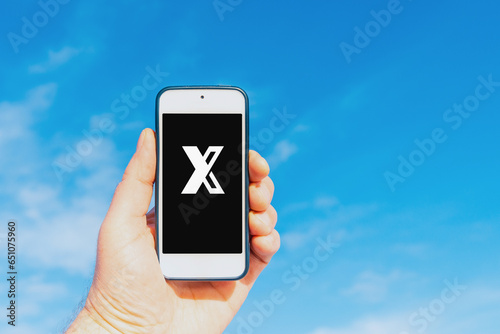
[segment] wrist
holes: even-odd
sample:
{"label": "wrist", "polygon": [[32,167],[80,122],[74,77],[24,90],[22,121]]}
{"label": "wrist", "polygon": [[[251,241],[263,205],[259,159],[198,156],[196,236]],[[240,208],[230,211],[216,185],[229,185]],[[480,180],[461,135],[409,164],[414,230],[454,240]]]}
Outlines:
{"label": "wrist", "polygon": [[87,302],[84,307],[66,331],[65,334],[88,333],[110,333],[109,329],[106,329],[106,326],[103,326],[101,321],[96,316],[96,312],[95,312],[89,308]]}
{"label": "wrist", "polygon": [[95,292],[91,288],[84,306],[75,320],[66,333],[136,333],[138,328],[130,321],[129,316],[121,312],[105,298],[100,294]]}

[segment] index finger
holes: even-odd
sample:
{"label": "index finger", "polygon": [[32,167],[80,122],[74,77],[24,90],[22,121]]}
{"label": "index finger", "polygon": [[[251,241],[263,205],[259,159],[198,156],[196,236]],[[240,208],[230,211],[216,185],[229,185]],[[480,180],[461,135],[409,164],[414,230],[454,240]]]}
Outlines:
{"label": "index finger", "polygon": [[266,177],[269,173],[269,166],[267,162],[260,154],[253,150],[249,150],[249,172],[250,182],[259,182]]}

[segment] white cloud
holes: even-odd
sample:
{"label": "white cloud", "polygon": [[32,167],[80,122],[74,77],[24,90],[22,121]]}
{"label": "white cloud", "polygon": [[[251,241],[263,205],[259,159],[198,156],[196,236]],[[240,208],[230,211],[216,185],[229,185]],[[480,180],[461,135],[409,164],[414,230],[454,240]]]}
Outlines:
{"label": "white cloud", "polygon": [[[98,144],[93,144],[91,152],[87,155],[82,157],[82,166],[89,170],[93,172],[102,172],[102,169],[115,165],[117,160],[117,150],[115,144],[113,140],[105,137],[107,135],[103,135],[103,137]],[[75,143],[74,146],[76,147],[80,141],[88,142],[87,138],[83,135],[79,142]],[[133,148],[135,151],[135,146]],[[133,154],[133,150],[131,153]]]}
{"label": "white cloud", "polygon": [[[93,162],[95,157],[87,163],[86,176],[77,175],[74,180],[74,187],[68,190],[64,183],[28,183],[22,188],[18,190],[18,202],[21,211],[25,217],[26,230],[22,231],[24,243],[30,246],[25,248],[26,255],[35,266],[42,268],[61,268],[72,273],[76,273],[86,276],[91,272],[95,258],[97,238],[100,225],[104,218],[116,186],[121,179],[122,170],[116,166],[117,154],[114,145],[104,145],[98,147],[94,154],[101,157],[100,163]],[[102,147],[105,154],[99,153]]]}
{"label": "white cloud", "polygon": [[298,133],[304,132],[308,132],[310,130],[310,126],[305,124],[298,124],[293,128],[293,132]]}
{"label": "white cloud", "polygon": [[[281,238],[283,246],[288,249],[295,250],[303,246],[309,242],[321,236],[324,236],[324,229],[322,225],[324,225],[324,221],[321,221],[321,225],[312,221],[312,226],[306,231],[303,230],[286,232],[282,234]],[[334,232],[330,230],[327,234],[331,235],[334,241],[339,244],[344,240],[347,234],[346,229],[340,229]]]}
{"label": "white cloud", "polygon": [[399,314],[385,317],[376,317],[370,316],[357,320],[351,324],[343,327],[330,328],[328,327],[319,327],[308,334],[401,334],[408,326],[405,320],[406,320],[407,316],[403,314]]}
{"label": "white cloud", "polygon": [[[471,333],[496,334],[500,323],[498,316],[500,309],[500,290],[495,282],[496,287],[489,286],[483,282],[476,282],[468,284],[468,288],[452,304],[446,304],[442,313],[430,313],[430,302],[435,299],[423,299],[416,303],[410,300],[405,301],[400,299],[398,303],[393,304],[392,310],[377,314],[372,313],[361,315],[346,325],[338,326],[332,325],[319,327],[306,333],[309,334],[407,334],[428,333],[451,334],[467,334]],[[440,298],[441,294],[437,293],[435,298]],[[419,316],[411,321],[410,317]],[[417,295],[414,299],[421,299]]]}
{"label": "white cloud", "polygon": [[282,245],[286,248],[290,249],[295,250],[303,246],[308,242],[312,240],[320,234],[321,227],[317,224],[310,224],[308,229],[304,231],[303,227],[300,231],[295,230],[288,232],[286,232],[281,235]]}
{"label": "white cloud", "polygon": [[397,270],[394,270],[386,275],[382,275],[371,271],[366,271],[359,274],[352,286],[342,291],[343,294],[349,296],[354,296],[358,299],[364,302],[377,303],[386,299],[387,293],[390,285],[397,281],[410,276],[410,275]]}
{"label": "white cloud", "polygon": [[42,219],[47,211],[51,210],[63,209],[58,200],[59,190],[61,189],[42,184],[30,184],[21,186],[18,191],[18,202],[24,206],[25,210],[24,212],[27,217],[36,221]]}
{"label": "white cloud", "polygon": [[430,248],[430,246],[426,244],[420,243],[399,243],[395,245],[394,245],[392,249],[395,252],[399,254],[404,254],[419,258],[421,258],[427,254]]}
{"label": "white cloud", "polygon": [[44,270],[62,269],[68,272],[89,276],[94,262],[98,230],[107,210],[114,189],[121,178],[122,168],[117,166],[118,156],[115,146],[109,139],[103,139],[101,143],[84,163],[85,169],[76,175],[73,184],[57,182],[51,168],[52,157],[47,154],[47,140],[39,136],[32,128],[40,114],[52,106],[58,86],[52,83],[39,86],[28,92],[24,100],[15,102],[7,101],[0,102],[0,147],[4,156],[9,157],[8,163],[0,165],[1,192],[8,195],[8,201],[3,203],[0,207],[9,217],[18,220],[21,238],[20,243],[29,269]]}
{"label": "white cloud", "polygon": [[0,148],[6,144],[14,144],[12,140],[24,139],[32,134],[30,127],[36,119],[36,114],[46,110],[52,105],[57,91],[57,85],[53,83],[49,83],[36,87],[28,92],[25,99],[21,101],[15,102],[4,101],[0,102]]}
{"label": "white cloud", "polygon": [[271,154],[267,156],[267,160],[271,168],[275,168],[282,163],[287,161],[291,156],[297,153],[298,147],[293,143],[288,140],[282,140],[276,144]]}
{"label": "white cloud", "polygon": [[58,51],[48,50],[48,59],[38,64],[33,65],[29,67],[29,73],[44,73],[55,69],[61,66],[82,52],[82,50],[67,46]]}
{"label": "white cloud", "polygon": [[[297,203],[290,204],[279,210],[280,216],[292,217],[297,215],[297,213],[307,210],[311,211],[313,216],[315,212],[323,212],[327,218],[309,220],[305,230],[303,226],[299,229],[289,230],[281,233],[282,243],[285,249],[295,250],[303,246],[317,237],[326,233],[334,235],[336,242],[341,243],[348,239],[356,238],[359,233],[352,228],[358,220],[367,218],[373,213],[377,211],[377,206],[373,204],[359,205],[341,205],[339,201],[336,197],[329,195],[321,195],[310,200]],[[331,230],[335,229],[334,234]]]}
{"label": "white cloud", "polygon": [[500,222],[500,217],[496,217],[489,220],[477,221],[470,224],[470,231],[467,236],[469,241],[476,242],[483,242],[491,238],[492,235],[494,235]]}
{"label": "white cloud", "polygon": [[[43,178],[47,175],[42,171],[47,162],[47,158],[42,154],[46,149],[44,141],[33,131],[33,125],[51,108],[57,92],[57,85],[53,83],[47,83],[28,91],[24,99],[19,101],[0,101],[0,150],[7,163],[0,164],[0,194],[9,195],[9,200],[18,196],[20,184],[25,185],[35,178]],[[11,211],[11,218],[19,218],[15,208],[11,203],[5,203],[4,211]]]}
{"label": "white cloud", "polygon": [[[68,310],[64,307],[54,307],[54,304],[68,305],[68,300],[73,300],[81,297],[81,289],[71,290],[59,273],[55,274],[50,272],[42,274],[38,273],[32,274],[32,270],[24,270],[18,277],[17,286],[19,292],[16,297],[17,319],[15,327],[3,325],[1,332],[6,334],[13,333],[28,333],[32,334],[53,332],[55,328],[61,328],[62,319],[67,318]],[[4,298],[0,297],[0,302],[4,305],[9,302],[5,293]],[[50,316],[45,315],[50,309]]]}
{"label": "white cloud", "polygon": [[[33,325],[34,324],[29,324],[25,322],[20,322],[14,327],[5,329],[5,330],[6,331],[1,333],[8,334],[32,334],[45,333],[47,332],[40,328],[39,324]],[[10,327],[12,326],[7,326]]]}
{"label": "white cloud", "polygon": [[19,280],[19,286],[23,286],[23,294],[30,297],[28,298],[23,298],[23,307],[22,311],[23,315],[34,315],[39,313],[39,305],[41,302],[50,301],[63,297],[68,294],[68,288],[63,284],[52,278],[48,279],[40,274],[36,274]]}
{"label": "white cloud", "polygon": [[295,214],[302,211],[311,209],[312,207],[312,203],[309,199],[309,201],[305,201],[297,202],[288,204],[281,208],[279,208],[279,214],[285,216],[283,215]]}
{"label": "white cloud", "polygon": [[330,196],[320,196],[315,199],[314,203],[314,207],[318,208],[319,209],[329,209],[339,205],[339,201],[336,197]]}
{"label": "white cloud", "polygon": [[[26,216],[21,227],[22,242],[25,255],[32,267],[45,269],[60,268],[72,273],[87,275],[91,272],[95,257],[98,231],[109,204],[105,199],[106,194],[99,193],[99,188],[82,196],[76,196],[71,193],[65,194],[70,198],[63,204],[63,193],[52,200],[58,203],[50,208],[45,207],[46,201],[32,202],[21,202],[21,207]],[[49,189],[48,194],[55,191]]]}
{"label": "white cloud", "polygon": [[335,196],[321,195],[313,199],[289,204],[282,208],[278,208],[280,216],[293,216],[300,212],[307,210],[310,210],[311,212],[320,210],[329,215],[329,220],[337,225],[344,224],[354,225],[359,220],[368,217],[379,210],[379,206],[373,203],[364,204],[342,205]]}
{"label": "white cloud", "polygon": [[280,214],[286,215],[287,214],[294,214],[301,211],[308,210],[328,210],[334,208],[340,204],[339,200],[335,196],[325,195],[320,195],[313,199],[289,204],[284,207],[280,209]]}
{"label": "white cloud", "polygon": [[[79,177],[74,180],[76,184],[80,190],[84,190],[89,193],[99,192],[104,193],[113,193],[115,188],[121,180],[124,169],[123,170],[110,163],[103,159],[101,167],[92,168],[92,172],[88,176],[84,177]],[[115,156],[112,152],[111,156]]]}

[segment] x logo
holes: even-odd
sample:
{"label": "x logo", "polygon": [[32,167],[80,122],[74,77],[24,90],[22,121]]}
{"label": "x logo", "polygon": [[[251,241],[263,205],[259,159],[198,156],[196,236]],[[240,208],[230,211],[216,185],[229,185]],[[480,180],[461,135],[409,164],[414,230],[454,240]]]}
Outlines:
{"label": "x logo", "polygon": [[[204,155],[202,155],[197,146],[183,146],[183,148],[195,169],[195,170],[181,193],[184,194],[196,194],[203,183],[210,194],[225,194],[211,170],[212,167],[223,148],[223,146],[209,146]],[[212,188],[207,179],[207,175],[209,176],[214,186]],[[208,161],[207,161],[211,153],[214,153],[213,157]]]}

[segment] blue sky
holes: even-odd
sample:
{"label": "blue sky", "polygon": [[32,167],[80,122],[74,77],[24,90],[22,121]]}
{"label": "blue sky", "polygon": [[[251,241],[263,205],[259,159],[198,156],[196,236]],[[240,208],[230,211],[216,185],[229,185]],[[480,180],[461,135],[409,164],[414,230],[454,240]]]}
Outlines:
{"label": "blue sky", "polygon": [[[134,150],[139,133],[145,127],[154,127],[154,99],[158,90],[167,85],[224,84],[242,86],[250,96],[250,134],[258,139],[259,150],[270,162],[276,189],[274,204],[278,211],[282,248],[261,277],[226,333],[350,334],[355,333],[497,333],[500,322],[500,264],[499,157],[500,83],[499,4],[494,1],[380,1],[342,2],[234,1],[221,15],[209,0],[188,2],[74,1],[51,8],[52,16],[40,14],[43,9],[37,1],[5,2],[1,23],[0,66],[0,182],[1,244],[5,244],[6,221],[16,219],[19,231],[19,325],[14,332],[7,328],[5,318],[0,325],[2,333],[56,333],[66,326],[86,292],[92,277],[97,233],[115,187]],[[275,114],[290,115],[282,131],[268,131]],[[315,249],[329,238],[337,247],[320,260]],[[153,71],[158,72],[153,90],[144,89],[142,80]],[[121,99],[127,94],[136,97],[126,109]],[[340,46],[347,45],[357,51],[347,55]],[[88,133],[95,135],[93,144],[86,146]],[[78,149],[85,154],[77,158],[71,154]],[[273,290],[282,297],[272,303]],[[58,174],[53,166],[67,166]],[[31,31],[26,22],[39,24]],[[2,306],[8,301],[1,293]],[[426,143],[424,150],[415,143]]]}

